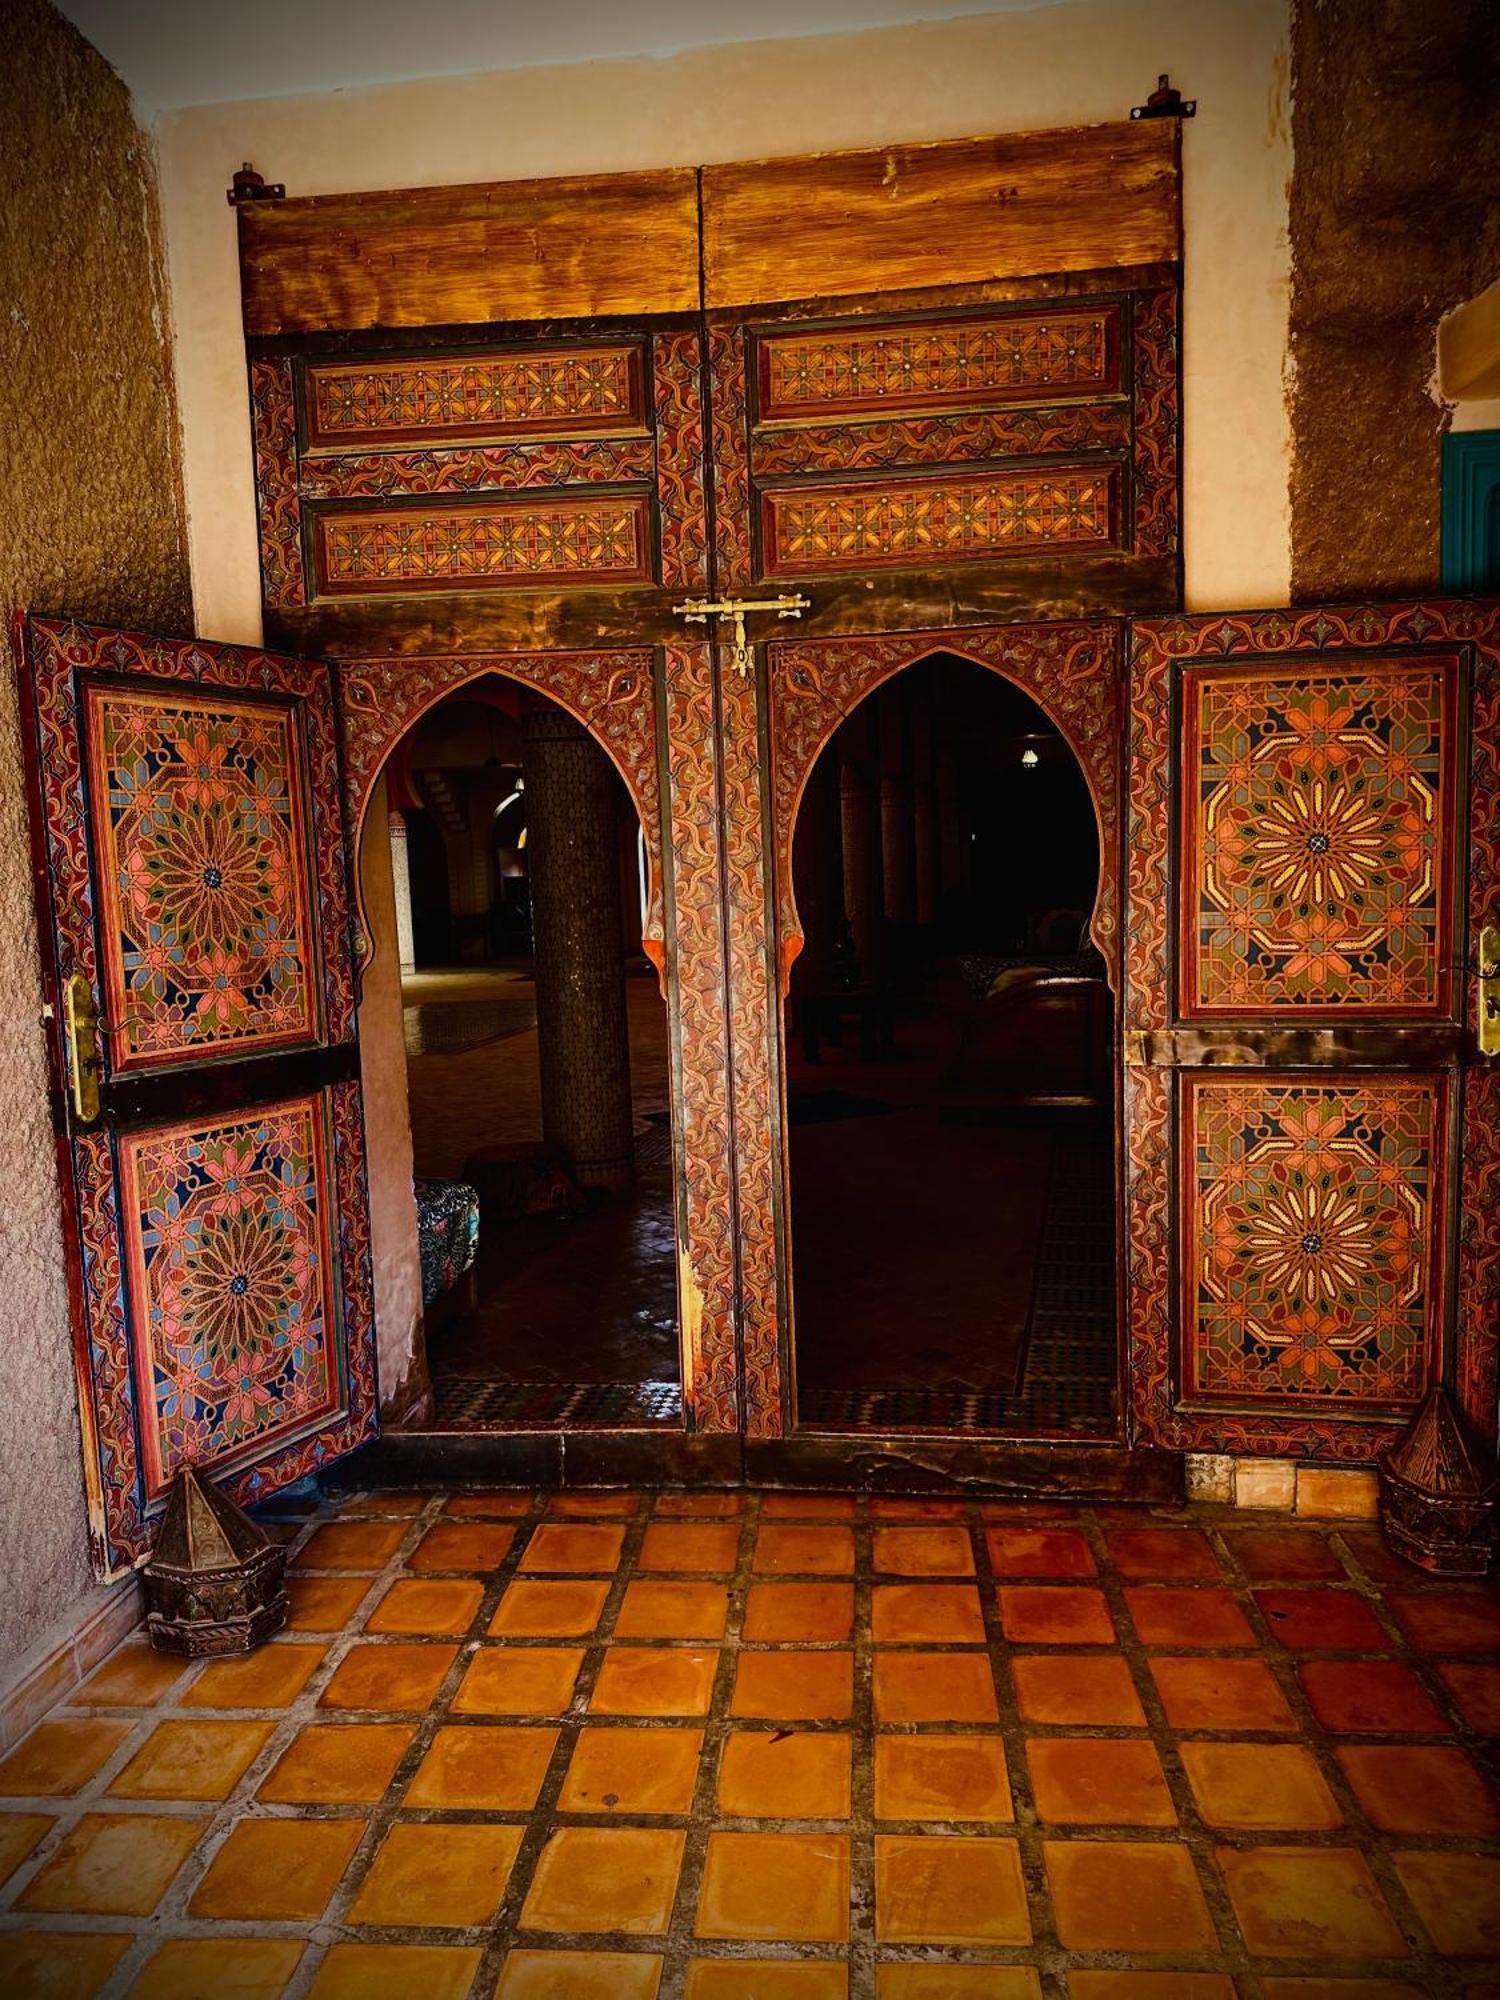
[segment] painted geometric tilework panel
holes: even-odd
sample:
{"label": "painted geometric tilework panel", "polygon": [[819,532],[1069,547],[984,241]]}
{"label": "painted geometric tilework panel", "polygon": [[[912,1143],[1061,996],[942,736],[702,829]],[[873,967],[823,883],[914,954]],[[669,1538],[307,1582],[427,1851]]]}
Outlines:
{"label": "painted geometric tilework panel", "polygon": [[122,1213],[145,1492],[150,1503],[184,1464],[213,1465],[224,1471],[316,1427],[341,1404],[337,1322],[332,1303],[337,1206],[328,1179],[328,1143],[320,1100],[310,1096],[210,1124],[184,1124],[126,1136],[120,1141]]}
{"label": "painted geometric tilework panel", "polygon": [[1362,1008],[1404,1013],[1445,1011],[1448,1001],[1447,777],[1442,764],[1451,737],[1451,669],[1446,662],[1375,663],[1355,670],[1205,671],[1186,676],[1188,765],[1184,941],[1184,1012],[1248,1013],[1275,1008]]}
{"label": "painted geometric tilework panel", "polygon": [[1426,1386],[1436,1281],[1442,1177],[1442,1080],[1385,1076],[1334,1083],[1200,1076],[1185,1079],[1182,1152],[1185,1213],[1184,1374],[1188,1395],[1317,1400],[1333,1405],[1403,1405],[1416,1401]]}
{"label": "painted geometric tilework panel", "polygon": [[312,446],[551,434],[574,436],[644,428],[640,350],[636,346],[611,345],[467,355],[444,360],[412,358],[308,366],[306,384],[308,435]]}
{"label": "painted geometric tilework panel", "polygon": [[305,878],[304,787],[300,742],[293,713],[284,707],[203,695],[92,687],[85,698],[102,896],[102,953],[112,1069],[197,1059],[222,1049],[275,1046],[318,1038],[317,963]]}
{"label": "painted geometric tilework panel", "polygon": [[762,494],[765,574],[800,574],[887,565],[923,566],[1053,551],[1107,549],[1115,537],[1115,473],[1109,469],[1066,469],[1044,472],[1031,470],[769,491]]}
{"label": "painted geometric tilework panel", "polygon": [[560,583],[632,583],[650,576],[652,550],[648,500],[642,496],[576,498],[560,493],[516,502],[495,501],[482,506],[324,513],[315,522],[315,556],[318,587],[327,594],[384,594],[431,590],[521,588]]}
{"label": "painted geometric tilework panel", "polygon": [[763,336],[759,344],[759,418],[763,422],[812,418],[834,412],[851,413],[967,406],[1106,394],[1118,388],[1118,307],[994,319],[878,324]]}

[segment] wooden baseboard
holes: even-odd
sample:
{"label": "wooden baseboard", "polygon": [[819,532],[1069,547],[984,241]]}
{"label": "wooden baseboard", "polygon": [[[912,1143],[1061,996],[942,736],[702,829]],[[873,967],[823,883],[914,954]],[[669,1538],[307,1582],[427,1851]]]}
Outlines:
{"label": "wooden baseboard", "polygon": [[0,1687],[0,1751],[8,1751],[52,1707],[68,1696],[142,1619],[144,1612],[140,1580],[133,1576],[82,1602],[73,1628],[58,1638],[41,1659],[21,1668],[12,1682]]}

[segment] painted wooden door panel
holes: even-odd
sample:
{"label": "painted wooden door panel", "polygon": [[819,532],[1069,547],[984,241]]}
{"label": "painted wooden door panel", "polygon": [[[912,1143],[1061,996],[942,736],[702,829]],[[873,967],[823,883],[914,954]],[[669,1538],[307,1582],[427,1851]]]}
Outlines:
{"label": "painted wooden door panel", "polygon": [[1479,926],[1500,916],[1500,608],[1456,600],[1139,621],[1131,665],[1130,828],[1126,921],[1131,1369],[1137,1428],[1147,1441],[1186,1448],[1363,1459],[1398,1430],[1434,1379],[1448,1380],[1479,1433],[1494,1435],[1500,1250],[1495,1212],[1500,1176],[1497,1070],[1476,1051],[1474,953]]}
{"label": "painted wooden door panel", "polygon": [[[94,1562],[101,1575],[116,1574],[146,1552],[174,1474],[188,1463],[212,1472],[241,1501],[263,1497],[360,1444],[375,1428],[374,1340],[346,868],[330,675],[327,667],[205,642],[161,640],[54,620],[31,620],[19,628],[23,703],[30,724],[40,923],[52,1027],[51,1056]],[[61,995],[75,979],[100,1027],[99,1115],[75,1106]]]}

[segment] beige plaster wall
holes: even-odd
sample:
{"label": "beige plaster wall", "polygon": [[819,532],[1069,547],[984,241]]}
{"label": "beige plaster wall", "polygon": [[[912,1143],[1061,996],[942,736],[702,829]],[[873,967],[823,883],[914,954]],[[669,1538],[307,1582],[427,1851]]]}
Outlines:
{"label": "beige plaster wall", "polygon": [[246,158],[297,195],[576,172],[601,172],[1118,119],[1145,96],[1163,69],[1201,106],[1185,129],[1187,270],[1185,311],[1186,565],[1188,604],[1202,609],[1284,602],[1288,589],[1288,436],[1282,377],[1287,338],[1287,0],[1073,0],[1073,4],[845,36],[723,46],[656,60],[620,61],[432,80],[376,89],[193,108],[165,118],[158,134],[173,295],[197,617],[205,636],[244,641],[260,635],[251,451],[239,316],[234,222],[223,196],[232,171]]}
{"label": "beige plaster wall", "polygon": [[[132,119],[125,90],[97,53],[42,0],[5,0],[0,119],[9,163],[0,241],[0,615],[27,608],[180,632],[189,628],[189,596],[151,151]],[[51,1123],[47,1100],[40,988],[14,678],[0,671],[0,1129],[6,1136],[0,1230],[0,1690],[77,1615],[92,1591]]]}

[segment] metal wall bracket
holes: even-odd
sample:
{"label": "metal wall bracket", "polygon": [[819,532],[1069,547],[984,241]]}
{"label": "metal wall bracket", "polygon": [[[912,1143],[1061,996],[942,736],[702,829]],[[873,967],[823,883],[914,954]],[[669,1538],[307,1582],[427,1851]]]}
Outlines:
{"label": "metal wall bracket", "polygon": [[1184,100],[1178,90],[1171,86],[1168,73],[1160,73],[1156,90],[1149,95],[1146,104],[1132,108],[1130,115],[1132,120],[1172,117],[1191,118],[1196,115],[1197,105],[1196,100]]}
{"label": "metal wall bracket", "polygon": [[284,200],[286,195],[285,184],[269,184],[247,161],[233,176],[226,198],[231,208],[254,202],[266,202]]}

